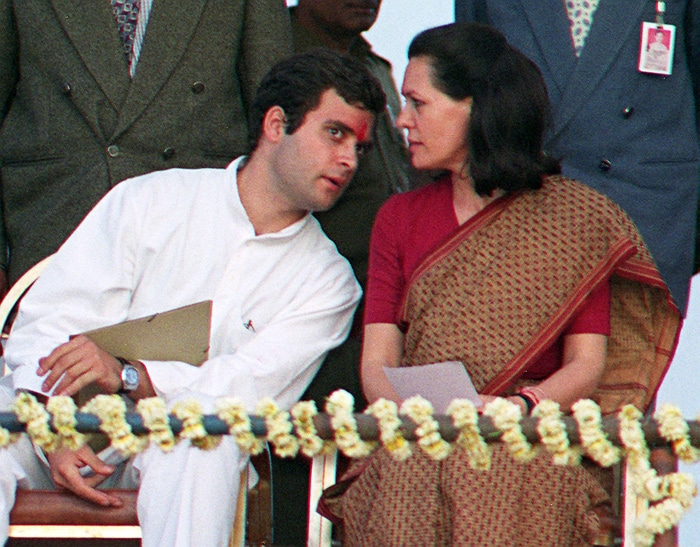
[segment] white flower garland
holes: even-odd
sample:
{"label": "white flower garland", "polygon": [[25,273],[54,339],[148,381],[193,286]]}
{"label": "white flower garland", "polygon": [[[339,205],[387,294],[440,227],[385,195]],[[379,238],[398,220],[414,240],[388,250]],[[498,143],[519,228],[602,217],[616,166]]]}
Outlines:
{"label": "white flower garland", "polygon": [[126,406],[122,398],[117,395],[98,395],[91,399],[81,408],[82,412],[95,414],[101,421],[100,428],[109,438],[112,446],[122,455],[129,457],[145,449],[147,445],[147,439],[137,437],[133,433],[125,418],[126,412]]}
{"label": "white flower garland", "polygon": [[224,398],[216,401],[217,416],[228,426],[229,432],[234,438],[241,451],[254,455],[260,454],[264,448],[264,442],[252,433],[250,419],[242,402],[236,398]]}
{"label": "white flower garland", "polygon": [[[681,473],[672,473],[660,477],[649,463],[649,451],[641,425],[642,413],[632,405],[625,405],[618,414],[620,438],[624,447],[630,468],[630,479],[634,490],[637,495],[652,502],[662,500],[661,502],[651,506],[635,525],[634,529],[635,541],[642,547],[651,547],[657,534],[662,534],[677,525],[686,510],[690,507],[696,489],[694,479],[689,475]],[[669,408],[665,410],[669,416],[673,416],[677,409]]]}
{"label": "white flower garland", "polygon": [[363,441],[357,432],[357,425],[353,413],[354,399],[351,394],[343,390],[337,390],[330,395],[327,399],[325,407],[325,411],[331,418],[331,426],[334,432],[334,440],[340,451],[345,455],[352,458],[357,458],[364,457],[370,454],[374,448],[375,444]]}
{"label": "white flower garland", "polygon": [[56,430],[58,438],[58,446],[62,448],[67,448],[71,450],[77,450],[85,444],[86,436],[78,432],[75,427],[77,423],[75,415],[77,408],[73,399],[67,396],[55,396],[48,399],[46,406],[46,410],[51,414],[53,428]]}
{"label": "white flower garland", "polygon": [[434,408],[430,402],[418,396],[407,398],[402,404],[399,413],[407,416],[419,426],[415,430],[415,434],[418,438],[417,444],[429,457],[435,460],[443,460],[449,455],[452,449],[451,445],[442,439],[439,430],[439,424],[433,417]]}
{"label": "white flower garland", "polygon": [[[696,496],[696,484],[690,475],[679,472],[661,476],[649,464],[649,452],[641,425],[642,414],[634,407],[627,404],[618,414],[620,438],[630,465],[630,480],[637,495],[654,503],[635,526],[635,538],[640,546],[651,546],[656,535],[675,527]],[[150,435],[140,438],[134,435],[125,419],[126,407],[120,396],[99,395],[87,403],[80,411],[96,415],[101,421],[100,429],[108,435],[113,446],[126,456],[132,455],[146,448],[149,440],[165,451],[171,450],[177,440],[171,429],[165,403],[159,398],[142,399],[136,407]],[[62,446],[74,449],[84,445],[84,435],[76,431],[75,406],[71,398],[51,397],[45,408],[29,393],[19,393],[12,407],[34,443],[46,451]],[[317,455],[329,444],[318,437],[313,420],[317,412],[313,402],[300,402],[288,413],[280,410],[270,398],[258,404],[256,412],[265,417],[268,439],[281,456],[295,455],[300,448],[308,456]],[[573,406],[582,449],[601,466],[609,466],[619,461],[623,452],[608,440],[602,429],[602,420],[599,407],[591,400],[581,400]],[[377,443],[361,441],[353,414],[353,398],[348,392],[336,391],[327,400],[326,411],[330,416],[336,444],[349,457],[362,457],[370,453]],[[460,431],[456,443],[465,449],[471,466],[476,469],[487,469],[490,464],[490,449],[479,432],[477,410],[470,401],[454,400],[446,412]],[[537,429],[543,445],[552,453],[555,464],[570,465],[578,461],[580,450],[571,448],[558,405],[550,401],[542,401],[532,412],[538,419]],[[536,452],[525,438],[520,427],[521,414],[518,406],[499,398],[486,405],[484,414],[491,417],[511,455],[518,461],[528,461]],[[451,452],[451,445],[441,438],[431,403],[419,397],[414,397],[404,402],[399,412],[415,422],[419,446],[433,459],[444,459]],[[688,425],[677,407],[663,404],[655,414],[661,436],[671,444],[677,456],[685,461],[694,462],[700,460],[700,451],[691,445]],[[394,403],[380,399],[365,412],[377,418],[381,441],[392,456],[400,460],[410,456],[410,445],[400,432],[401,421]],[[264,443],[252,434],[249,417],[242,403],[235,399],[220,399],[216,407],[219,418],[226,423],[241,449],[250,453],[259,453]],[[175,404],[172,413],[184,423],[179,436],[204,449],[213,448],[220,440],[220,436],[208,435],[203,425],[201,407],[195,400]],[[0,427],[0,447],[6,446],[19,436]],[[50,418],[57,434],[49,427]],[[292,432],[292,422],[296,430],[296,438]]]}
{"label": "white flower garland", "polygon": [[4,448],[16,441],[17,435],[11,433],[5,428],[0,426],[0,449]]}
{"label": "white flower garland", "polygon": [[175,437],[171,428],[166,404],[163,400],[157,397],[151,397],[139,400],[136,406],[136,410],[142,418],[144,425],[149,431],[149,440],[164,452],[172,451],[176,443]]}
{"label": "white flower garland", "polygon": [[57,436],[52,432],[49,426],[50,416],[45,407],[38,402],[35,397],[26,392],[20,392],[15,399],[13,405],[13,409],[19,421],[25,424],[27,433],[36,445],[46,452],[52,452],[57,448],[58,444]]}
{"label": "white flower garland", "polygon": [[509,453],[516,461],[523,462],[531,461],[536,455],[536,450],[529,444],[520,427],[520,421],[522,417],[521,410],[519,406],[503,398],[498,397],[484,406],[484,415],[491,417],[495,427],[502,433],[501,437],[501,441],[505,443]]}
{"label": "white flower garland", "polygon": [[580,464],[581,450],[571,448],[565,425],[562,420],[562,413],[560,409],[559,404],[551,400],[544,400],[533,409],[532,415],[539,419],[536,428],[542,443],[551,454],[552,458],[554,464],[563,466]]}
{"label": "white flower garland", "polygon": [[694,463],[700,460],[700,450],[691,445],[688,433],[689,429],[687,422],[684,419],[680,410],[677,406],[666,403],[661,405],[653,415],[659,424],[658,430],[660,435],[666,439],[673,447],[674,454],[686,463]]}
{"label": "white flower garland", "polygon": [[574,417],[578,425],[580,442],[581,445],[585,451],[595,462],[604,467],[608,467],[620,461],[621,454],[621,450],[613,445],[607,438],[602,429],[602,419],[600,409],[596,403],[588,399],[583,399],[576,402],[572,407]]}
{"label": "white flower garland", "polygon": [[313,419],[318,413],[316,405],[314,401],[300,401],[293,406],[290,411],[296,434],[299,440],[300,451],[306,456],[312,458],[321,453],[329,453],[334,447],[333,443],[325,441],[318,436],[316,428]]}
{"label": "white flower garland", "polygon": [[172,410],[173,415],[182,421],[182,430],[180,434],[181,438],[190,440],[191,444],[199,448],[207,450],[217,447],[221,441],[221,437],[208,434],[203,424],[201,404],[196,399],[188,399],[174,403]]}
{"label": "white flower garland", "polygon": [[274,446],[274,450],[277,455],[284,458],[295,456],[299,449],[299,444],[296,438],[292,433],[292,424],[289,420],[289,413],[279,409],[274,401],[270,397],[260,401],[255,409],[257,414],[264,417],[267,431],[266,439]]}
{"label": "white flower garland", "polygon": [[402,461],[408,458],[412,453],[409,442],[404,437],[400,430],[400,427],[402,423],[397,414],[398,407],[396,403],[382,398],[376,401],[365,410],[365,413],[373,416],[377,420],[380,433],[380,439],[383,446],[396,461]]}
{"label": "white flower garland", "polygon": [[479,419],[478,412],[474,404],[469,399],[456,399],[451,402],[446,411],[447,414],[452,418],[453,424],[460,432],[455,442],[464,449],[467,455],[470,467],[476,470],[486,470],[490,469],[491,463],[491,450],[481,435],[478,423]]}

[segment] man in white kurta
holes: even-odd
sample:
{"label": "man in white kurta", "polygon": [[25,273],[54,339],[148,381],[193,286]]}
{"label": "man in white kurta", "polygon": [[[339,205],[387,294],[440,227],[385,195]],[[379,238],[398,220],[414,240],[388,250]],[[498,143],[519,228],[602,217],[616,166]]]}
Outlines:
{"label": "man in white kurta", "polygon": [[[199,368],[182,362],[145,361],[132,363],[139,371],[139,386],[127,395],[133,399],[157,394],[168,403],[194,397],[210,412],[217,397],[239,397],[251,411],[263,397],[273,397],[280,406],[289,407],[300,397],[327,352],[345,339],[361,292],[347,261],[341,257],[309,211],[330,207],[349,183],[379,107],[343,92],[344,83],[332,84],[339,78],[359,78],[359,87],[376,85],[368,76],[348,74],[349,67],[330,54],[303,56],[297,63],[312,73],[334,67],[317,86],[318,105],[305,113],[301,125],[288,134],[285,108],[265,105],[259,141],[250,158],[239,158],[225,169],[171,170],[141,176],[118,185],[97,205],[59,251],[23,301],[4,354],[12,373],[0,387],[0,408],[7,406],[17,390],[71,395],[88,382],[111,394],[121,389],[121,363],[74,334],[206,300],[213,300],[209,357]],[[171,454],[152,447],[112,473],[89,456],[78,463],[91,465],[98,474],[110,475],[105,485],[140,484],[138,511],[146,545],[225,545],[229,538],[240,471],[247,461],[229,437],[216,450],[204,451],[181,442]],[[120,503],[73,477],[75,465],[59,468],[51,458],[51,474],[26,439],[0,454],[0,543],[7,536],[7,515],[14,501],[15,486],[31,488],[51,486],[52,480],[95,502],[107,505]],[[276,85],[288,75],[298,69],[293,63],[279,68]],[[83,367],[85,346],[98,357]]]}

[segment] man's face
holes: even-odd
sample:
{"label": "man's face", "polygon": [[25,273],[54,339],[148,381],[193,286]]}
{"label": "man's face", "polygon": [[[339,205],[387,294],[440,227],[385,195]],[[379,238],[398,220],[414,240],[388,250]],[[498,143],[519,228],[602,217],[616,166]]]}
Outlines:
{"label": "man's face", "polygon": [[307,10],[315,19],[317,24],[330,32],[345,35],[356,35],[369,29],[376,20],[382,0],[299,0],[304,3]]}
{"label": "man's face", "polygon": [[357,167],[358,155],[370,142],[374,121],[373,115],[360,107],[349,104],[332,89],[324,92],[316,109],[308,112],[299,128],[292,134],[283,134],[273,160],[273,166],[278,184],[277,190],[284,198],[291,209],[302,211],[321,211],[329,209],[338,199],[349,183]]}

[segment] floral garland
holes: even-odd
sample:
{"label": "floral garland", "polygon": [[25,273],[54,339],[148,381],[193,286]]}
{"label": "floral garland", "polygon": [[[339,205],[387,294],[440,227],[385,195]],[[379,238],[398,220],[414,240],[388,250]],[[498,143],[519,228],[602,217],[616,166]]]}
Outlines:
{"label": "floral garland", "polygon": [[53,428],[56,430],[58,438],[58,446],[67,448],[71,450],[77,450],[85,444],[86,438],[84,434],[78,432],[76,429],[77,420],[75,414],[77,408],[73,399],[67,396],[50,397],[46,405],[46,410],[51,414]]}
{"label": "floral garland", "polygon": [[509,453],[516,461],[523,462],[531,461],[536,455],[536,450],[529,444],[520,427],[520,421],[522,417],[521,410],[519,406],[503,398],[498,397],[484,406],[484,415],[491,417],[495,427],[502,433],[501,437],[501,441],[505,443]]}
{"label": "floral garland", "polygon": [[607,438],[602,429],[602,419],[599,406],[591,400],[587,399],[583,399],[576,402],[572,407],[574,418],[578,426],[580,443],[582,447],[588,455],[592,459],[601,466],[608,467],[620,461],[621,455],[621,450],[613,445]]}
{"label": "floral garland", "polygon": [[207,450],[217,447],[221,441],[221,437],[209,435],[204,427],[201,404],[196,399],[187,399],[175,403],[172,408],[173,415],[182,421],[182,430],[180,434],[181,438],[190,440],[191,444],[199,448]]}
{"label": "floral garland", "polygon": [[364,457],[370,454],[374,448],[376,444],[363,441],[357,432],[357,425],[353,413],[354,399],[352,395],[345,391],[341,390],[337,390],[330,395],[327,399],[325,407],[325,411],[331,417],[331,426],[334,432],[334,440],[340,451],[345,455],[352,458],[359,458]]}
{"label": "floral garland", "polygon": [[250,419],[242,402],[236,398],[224,398],[216,401],[216,406],[217,416],[229,427],[229,432],[234,438],[241,451],[254,455],[260,454],[264,448],[264,442],[256,437],[252,432]]}
{"label": "floral garland", "polygon": [[300,401],[293,406],[290,411],[296,434],[299,440],[300,451],[306,456],[312,458],[321,453],[328,454],[335,448],[331,442],[325,441],[318,436],[316,428],[313,419],[318,413],[316,405],[314,401]]}
{"label": "floral garland", "polygon": [[167,452],[172,451],[176,443],[176,440],[170,425],[167,408],[165,402],[156,396],[139,400],[136,406],[136,410],[142,418],[144,425],[149,431],[149,441],[159,447],[162,451]]}
{"label": "floral garland", "polygon": [[456,399],[451,402],[446,411],[447,415],[451,416],[454,425],[460,432],[455,442],[464,449],[467,455],[470,467],[476,470],[486,470],[490,469],[491,463],[491,450],[481,435],[478,423],[479,418],[477,410],[474,404],[469,399]]}
{"label": "floral garland", "polygon": [[10,433],[6,428],[0,426],[0,449],[4,448],[15,442],[19,435]]}
{"label": "floral garland", "polygon": [[654,417],[659,424],[658,430],[660,435],[666,439],[673,447],[674,454],[686,463],[694,463],[700,460],[700,450],[691,445],[688,433],[689,429],[688,425],[678,407],[670,404],[662,404],[654,414]]}
{"label": "floral garland", "polygon": [[124,456],[129,457],[145,449],[147,445],[147,439],[140,438],[134,435],[125,418],[126,412],[126,406],[123,399],[117,395],[98,395],[91,399],[81,408],[82,412],[95,414],[100,420],[100,429],[110,438],[110,444]]}
{"label": "floral garland", "polygon": [[642,547],[651,547],[657,534],[662,534],[677,525],[684,513],[690,506],[696,490],[694,480],[690,475],[682,473],[673,473],[660,477],[649,463],[649,451],[641,425],[642,413],[632,405],[625,405],[618,414],[620,438],[624,447],[630,469],[630,478],[635,493],[641,497],[650,501],[662,501],[650,507],[635,525],[634,530],[635,541]]}
{"label": "floral garland", "polygon": [[57,436],[52,432],[49,426],[50,416],[45,407],[38,402],[35,397],[26,392],[20,392],[17,396],[13,404],[13,409],[19,421],[25,424],[27,433],[31,438],[34,443],[46,452],[52,452],[57,448],[58,444]]}
{"label": "floral garland", "polygon": [[533,409],[532,415],[538,418],[538,422],[536,428],[542,443],[551,454],[553,463],[562,466],[579,464],[581,457],[581,449],[571,449],[565,425],[562,420],[562,413],[560,409],[559,404],[551,400],[544,400]]}
{"label": "floral garland", "polygon": [[402,404],[399,413],[407,416],[419,426],[415,429],[415,434],[418,438],[417,443],[424,452],[431,458],[435,460],[443,460],[449,455],[452,449],[451,445],[442,439],[439,430],[439,424],[433,417],[434,408],[430,402],[418,396],[407,398]]}
{"label": "floral garland", "polygon": [[400,430],[400,427],[402,423],[397,414],[398,405],[392,401],[384,399],[379,399],[369,406],[365,411],[365,413],[373,416],[377,420],[380,434],[380,440],[384,448],[389,452],[392,457],[398,461],[403,461],[409,457],[412,453],[409,442],[404,437]]}
{"label": "floral garland", "polygon": [[[624,450],[615,447],[603,433],[600,409],[592,400],[581,400],[572,406],[582,449],[601,466],[609,466],[618,462],[624,453],[629,463],[630,480],[636,494],[654,503],[635,526],[635,539],[640,546],[651,546],[656,536],[676,526],[696,494],[695,482],[689,474],[676,473],[660,476],[649,464],[649,454],[641,424],[642,414],[634,406],[626,405],[618,414],[619,434]],[[136,407],[149,431],[148,437],[138,438],[125,420],[126,406],[120,396],[98,395],[86,404],[80,411],[95,414],[101,421],[100,429],[109,436],[111,444],[124,455],[130,456],[144,449],[149,440],[165,451],[171,450],[177,440],[170,426],[165,402],[157,398],[143,399]],[[417,424],[415,432],[420,446],[432,459],[444,459],[451,452],[451,445],[441,438],[431,403],[419,397],[405,400],[398,414],[394,402],[379,400],[365,411],[377,419],[381,442],[396,459],[404,459],[410,456],[410,445],[401,434],[399,413],[407,416]],[[17,395],[12,408],[33,442],[46,451],[62,446],[74,449],[84,444],[85,437],[76,430],[75,405],[69,397],[52,397],[44,408],[32,395],[23,392]],[[311,456],[318,454],[331,444],[318,437],[313,420],[317,413],[313,402],[298,402],[289,413],[280,410],[270,398],[258,404],[256,412],[265,418],[268,439],[275,447],[276,453],[284,456],[295,455],[300,448],[304,454]],[[365,457],[376,447],[376,443],[362,441],[353,414],[353,397],[346,392],[336,391],[327,399],[326,411],[330,416],[336,444],[348,457]],[[446,412],[460,431],[456,444],[464,448],[474,469],[489,469],[490,449],[479,432],[477,410],[470,401],[454,400]],[[558,404],[543,400],[532,413],[538,418],[537,429],[542,443],[553,456],[555,463],[569,465],[577,463],[581,451],[571,448]],[[518,406],[500,398],[486,405],[484,414],[491,417],[510,453],[517,461],[528,461],[536,452],[524,436],[520,427],[521,413]],[[700,460],[700,451],[691,445],[688,425],[677,407],[663,404],[654,415],[659,425],[659,434],[671,444],[677,456],[688,463]],[[251,432],[250,419],[241,402],[234,399],[220,399],[216,407],[219,418],[227,424],[230,433],[244,452],[258,453],[264,444]],[[203,425],[201,407],[195,400],[177,403],[171,412],[184,423],[179,437],[190,439],[195,446],[206,449],[216,447],[221,436],[208,435]],[[19,436],[0,427],[0,447],[6,446]],[[294,424],[296,436],[291,432]]]}
{"label": "floral garland", "polygon": [[294,457],[297,453],[299,449],[299,444],[296,438],[292,433],[292,424],[289,420],[289,413],[278,408],[275,402],[271,398],[267,398],[260,401],[255,409],[257,414],[264,417],[267,431],[266,440],[272,444],[276,455],[283,458]]}

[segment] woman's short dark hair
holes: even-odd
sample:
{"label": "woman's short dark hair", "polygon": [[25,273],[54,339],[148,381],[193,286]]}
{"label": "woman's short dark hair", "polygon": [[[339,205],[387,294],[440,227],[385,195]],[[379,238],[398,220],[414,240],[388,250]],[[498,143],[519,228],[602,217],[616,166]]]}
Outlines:
{"label": "woman's short dark hair", "polygon": [[408,58],[424,56],[431,61],[433,85],[456,101],[471,97],[472,103],[469,127],[465,135],[469,148],[469,168],[477,194],[490,195],[494,189],[499,188],[508,192],[527,188],[536,189],[541,187],[543,175],[560,172],[559,162],[545,154],[542,149],[544,132],[550,119],[550,106],[544,81],[539,70],[533,62],[509,44],[499,32],[488,26],[470,23],[456,23],[429,29],[416,36],[409,47]]}
{"label": "woman's short dark hair", "polygon": [[275,65],[260,83],[251,108],[249,135],[251,149],[255,149],[259,140],[264,116],[271,107],[278,106],[284,110],[287,122],[286,133],[293,134],[303,122],[305,115],[319,106],[322,94],[331,88],[350,105],[358,105],[376,116],[383,112],[386,106],[385,95],[379,83],[363,64],[356,60],[329,50],[318,48],[288,58]]}

